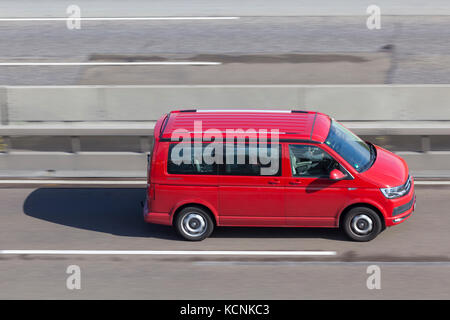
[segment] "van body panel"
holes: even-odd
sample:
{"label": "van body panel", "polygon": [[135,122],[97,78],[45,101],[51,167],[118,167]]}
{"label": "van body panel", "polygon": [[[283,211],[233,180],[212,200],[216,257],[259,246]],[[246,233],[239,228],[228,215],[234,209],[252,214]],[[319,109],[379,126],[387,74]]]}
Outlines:
{"label": "van body panel", "polygon": [[[385,226],[391,226],[402,222],[409,218],[415,207],[415,195],[413,181],[409,192],[398,198],[387,198],[379,188],[390,188],[404,185],[409,176],[408,166],[402,158],[376,145],[376,156],[370,166],[364,170],[346,160],[346,154],[334,150],[327,139],[334,120],[322,113],[307,111],[228,111],[205,111],[188,110],[174,111],[158,119],[154,131],[154,144],[148,168],[148,180],[144,214],[145,222],[172,225],[176,214],[185,206],[201,206],[213,215],[215,223],[221,226],[325,227],[339,227],[344,213],[354,206],[367,206],[378,212]],[[224,133],[228,130],[242,130],[231,140],[222,142],[238,145],[236,141],[242,137],[245,148],[255,145],[252,139],[265,138],[261,130],[276,130],[279,135],[275,141],[271,135],[267,141],[280,146],[280,171],[270,176],[249,172],[235,175],[233,170],[240,170],[226,163],[212,164],[197,162],[195,156],[185,164],[177,167],[172,160],[174,145],[179,144],[181,131],[194,142],[200,139],[202,148],[212,141],[202,140],[205,133],[214,129]],[[333,167],[343,173],[344,179],[334,180],[327,174]],[[262,170],[262,164],[256,163],[256,167]],[[253,128],[256,133],[249,135]]]}
{"label": "van body panel", "polygon": [[164,124],[160,138],[170,140],[182,130],[190,133],[193,139],[199,132],[194,130],[200,128],[197,124],[201,122],[201,131],[204,132],[215,129],[225,133],[228,130],[240,129],[244,131],[251,130],[255,130],[259,137],[259,130],[263,129],[272,130],[277,130],[284,139],[292,139],[311,140],[314,128],[314,136],[321,139],[317,141],[322,143],[331,120],[327,115],[310,111],[297,113],[271,112],[239,111],[235,112],[231,111],[201,112],[186,112],[172,111]]}
{"label": "van body panel", "polygon": [[313,124],[311,132],[310,140],[322,142],[325,141],[326,138],[328,134],[331,122],[328,116],[324,114],[320,113],[316,113],[316,115],[313,121]]}
{"label": "van body panel", "polygon": [[231,221],[240,221],[240,224],[251,225],[269,225],[271,224],[279,226],[285,225],[284,200],[284,188],[281,184],[276,186],[270,186],[267,181],[255,179],[251,180],[252,184],[241,182],[237,179],[231,183],[232,179],[227,179],[231,182],[221,180],[219,190],[219,200],[220,224],[225,225]]}
{"label": "van body panel", "polygon": [[[292,176],[292,172],[289,165],[287,172],[288,178],[285,188],[285,213],[287,220],[287,225],[298,226],[319,226],[336,227],[339,215],[342,211],[351,201],[353,193],[347,189],[353,187],[355,182],[352,178],[337,181],[326,178],[306,177],[299,178]],[[307,143],[284,143],[284,154],[289,164],[289,146],[315,146]],[[329,152],[329,150],[323,145],[315,147],[321,149],[332,157],[336,159],[336,154]]]}
{"label": "van body panel", "polygon": [[407,180],[409,172],[408,167],[405,161],[400,157],[391,152],[380,147],[376,146],[377,152],[377,158],[371,168],[361,174],[362,177],[365,177],[371,181],[375,187],[393,187],[398,186],[402,184]]}
{"label": "van body panel", "polygon": [[213,212],[217,212],[218,204],[218,175],[200,175],[178,174],[169,174],[167,170],[167,160],[169,156],[169,147],[170,143],[160,142],[156,151],[157,155],[154,167],[155,177],[152,181],[155,187],[155,196],[156,200],[151,208],[155,212],[162,212],[170,214],[171,218],[177,209],[182,206],[189,203],[195,204],[195,203],[203,205],[209,208]]}

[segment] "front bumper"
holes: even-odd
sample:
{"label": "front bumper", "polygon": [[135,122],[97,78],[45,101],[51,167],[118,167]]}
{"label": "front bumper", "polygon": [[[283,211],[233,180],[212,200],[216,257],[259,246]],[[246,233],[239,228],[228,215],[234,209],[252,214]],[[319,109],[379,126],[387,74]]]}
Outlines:
{"label": "front bumper", "polygon": [[386,224],[388,226],[396,225],[406,220],[411,216],[415,209],[416,205],[416,195],[414,194],[411,200],[408,202],[399,206],[395,207],[392,213],[392,216],[387,219]]}

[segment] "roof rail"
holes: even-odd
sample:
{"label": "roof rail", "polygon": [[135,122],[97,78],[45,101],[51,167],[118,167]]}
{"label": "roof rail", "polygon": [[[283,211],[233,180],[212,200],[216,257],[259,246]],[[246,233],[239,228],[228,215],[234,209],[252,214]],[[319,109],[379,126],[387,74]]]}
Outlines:
{"label": "roof rail", "polygon": [[221,112],[227,112],[231,113],[236,112],[244,112],[265,113],[308,113],[311,111],[299,110],[275,110],[271,109],[266,110],[262,109],[186,109],[182,110],[175,110],[171,112],[174,113],[181,113],[196,112],[200,113]]}
{"label": "roof rail", "polygon": [[[201,113],[206,112],[204,113],[215,112],[227,112],[231,113],[236,112],[236,113],[241,112],[245,112],[264,113],[291,113],[294,111],[290,110],[273,110],[253,109],[199,109],[201,110],[196,110],[196,112]],[[308,111],[304,111],[305,114]]]}
{"label": "roof rail", "polygon": [[300,110],[291,110],[292,113],[310,113],[308,111]]}

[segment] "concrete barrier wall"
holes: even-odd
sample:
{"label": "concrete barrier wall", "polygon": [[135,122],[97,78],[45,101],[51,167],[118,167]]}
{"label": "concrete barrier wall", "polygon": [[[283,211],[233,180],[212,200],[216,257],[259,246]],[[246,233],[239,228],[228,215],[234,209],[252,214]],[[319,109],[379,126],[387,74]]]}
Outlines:
{"label": "concrete barrier wall", "polygon": [[143,153],[121,152],[95,152],[74,154],[61,152],[19,152],[21,153],[0,154],[0,177],[142,177],[146,177],[146,165],[147,155]]}
{"label": "concrete barrier wall", "polygon": [[181,86],[98,86],[0,87],[0,119],[3,124],[31,121],[156,121],[162,114],[175,109],[198,108],[249,108],[317,110],[328,114],[340,120],[354,121],[383,120],[450,120],[450,85],[381,85],[341,86],[267,85]]}
{"label": "concrete barrier wall", "polygon": [[[22,152],[18,153],[0,154],[0,177],[137,177],[144,178],[146,175],[146,154],[142,153],[122,152],[84,152],[75,154],[59,152]],[[450,152],[433,152],[425,153],[399,152],[398,154],[407,161],[411,174],[420,178],[450,178]]]}

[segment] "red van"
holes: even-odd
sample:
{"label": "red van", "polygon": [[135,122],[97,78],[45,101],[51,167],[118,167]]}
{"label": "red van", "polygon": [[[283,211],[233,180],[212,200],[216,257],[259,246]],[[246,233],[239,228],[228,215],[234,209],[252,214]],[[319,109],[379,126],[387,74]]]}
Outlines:
{"label": "red van", "polygon": [[349,238],[358,241],[368,241],[373,239],[386,227],[398,224],[406,220],[415,209],[414,182],[405,161],[395,154],[361,139],[335,120],[322,113],[306,111],[228,110],[182,110],[169,113],[157,121],[154,131],[154,144],[152,153],[149,157],[147,190],[144,208],[144,217],[146,222],[174,226],[177,232],[187,240],[203,240],[211,234],[215,226],[314,227],[342,228]]}

